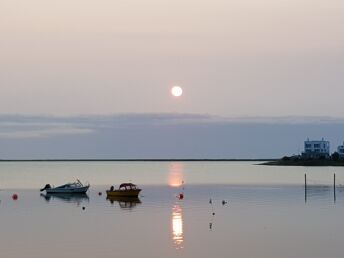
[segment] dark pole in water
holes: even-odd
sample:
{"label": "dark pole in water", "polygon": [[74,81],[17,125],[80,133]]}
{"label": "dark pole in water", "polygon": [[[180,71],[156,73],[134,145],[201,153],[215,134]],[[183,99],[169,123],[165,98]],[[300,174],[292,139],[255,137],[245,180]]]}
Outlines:
{"label": "dark pole in water", "polygon": [[305,204],[307,201],[307,177],[305,173],[304,175],[304,179],[305,193]]}
{"label": "dark pole in water", "polygon": [[336,202],[336,175],[334,172],[334,180],[333,184],[334,192],[334,202]]}

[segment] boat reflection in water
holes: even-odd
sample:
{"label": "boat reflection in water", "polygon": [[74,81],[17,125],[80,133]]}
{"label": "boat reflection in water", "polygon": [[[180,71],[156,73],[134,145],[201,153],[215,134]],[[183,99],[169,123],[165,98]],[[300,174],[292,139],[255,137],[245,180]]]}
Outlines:
{"label": "boat reflection in water", "polygon": [[87,194],[85,193],[76,194],[66,193],[52,193],[48,194],[41,194],[42,197],[48,202],[55,199],[60,200],[64,202],[71,203],[75,203],[79,205],[81,202],[85,201],[89,202],[89,198]]}
{"label": "boat reflection in water", "polygon": [[183,247],[183,240],[184,242],[183,233],[183,225],[182,208],[177,204],[173,206],[172,213],[172,239],[176,249],[182,249]]}
{"label": "boat reflection in water", "polygon": [[135,207],[140,204],[141,204],[141,200],[137,197],[125,197],[113,196],[109,196],[105,199],[109,200],[113,205],[116,201],[119,204],[120,208],[125,209],[131,209]]}

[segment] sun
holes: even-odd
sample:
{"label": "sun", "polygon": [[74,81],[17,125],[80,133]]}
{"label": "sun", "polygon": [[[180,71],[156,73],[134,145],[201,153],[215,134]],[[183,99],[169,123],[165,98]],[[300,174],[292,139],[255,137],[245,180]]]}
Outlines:
{"label": "sun", "polygon": [[183,93],[183,91],[181,87],[179,86],[173,86],[171,90],[171,94],[176,97],[180,97]]}

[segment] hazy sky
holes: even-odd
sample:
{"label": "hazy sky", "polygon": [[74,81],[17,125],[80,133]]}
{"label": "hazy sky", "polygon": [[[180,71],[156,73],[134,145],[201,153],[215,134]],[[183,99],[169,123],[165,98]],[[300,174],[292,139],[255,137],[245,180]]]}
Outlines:
{"label": "hazy sky", "polygon": [[[342,142],[344,129],[343,101],[344,87],[344,0],[99,0],[0,0],[0,158],[266,158],[301,152],[305,138],[319,139],[323,137],[331,140],[332,151]],[[183,86],[184,94],[179,98],[172,98],[170,88],[174,85]]]}
{"label": "hazy sky", "polygon": [[313,118],[302,117],[276,118],[266,118],[228,119],[216,116],[202,115],[168,114],[153,114],[139,115],[90,116],[59,117],[43,116],[26,116],[0,115],[0,159],[41,159],[64,158],[68,159],[97,158],[101,159],[168,158],[277,158],[287,155],[297,154],[303,151],[303,142],[308,137],[312,139],[319,139],[323,137],[331,142],[331,152],[335,151],[338,145],[343,143],[344,119],[334,119],[321,117]]}
{"label": "hazy sky", "polygon": [[[61,115],[174,112],[208,114],[227,116],[255,116],[320,115],[343,116],[344,72],[344,0],[184,0],[30,0],[0,0],[0,113],[41,114],[57,114]],[[181,85],[185,91],[181,99],[175,100],[169,94],[169,88],[175,84]]]}

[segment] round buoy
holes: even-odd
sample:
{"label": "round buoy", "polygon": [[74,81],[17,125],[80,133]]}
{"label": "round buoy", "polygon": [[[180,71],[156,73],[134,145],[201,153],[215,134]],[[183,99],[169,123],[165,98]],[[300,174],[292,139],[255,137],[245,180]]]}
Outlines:
{"label": "round buoy", "polygon": [[181,192],[178,196],[178,197],[180,200],[184,198],[184,194],[182,193]]}
{"label": "round buoy", "polygon": [[82,210],[85,210],[85,207],[83,205]]}
{"label": "round buoy", "polygon": [[13,200],[17,200],[18,199],[18,195],[17,194],[13,194],[12,197]]}
{"label": "round buoy", "polygon": [[102,192],[99,192],[98,195],[101,196],[102,194]]}
{"label": "round buoy", "polygon": [[215,212],[213,212],[212,214],[214,217],[215,213]]}

